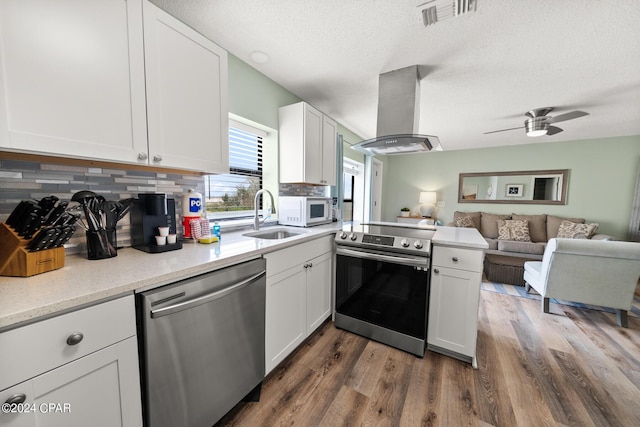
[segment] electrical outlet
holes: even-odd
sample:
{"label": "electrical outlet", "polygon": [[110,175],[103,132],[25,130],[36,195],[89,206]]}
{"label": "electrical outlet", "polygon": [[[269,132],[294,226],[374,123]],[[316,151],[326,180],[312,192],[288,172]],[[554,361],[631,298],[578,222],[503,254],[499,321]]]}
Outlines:
{"label": "electrical outlet", "polygon": [[436,205],[438,208],[442,208],[445,207],[445,202],[443,201],[438,201]]}

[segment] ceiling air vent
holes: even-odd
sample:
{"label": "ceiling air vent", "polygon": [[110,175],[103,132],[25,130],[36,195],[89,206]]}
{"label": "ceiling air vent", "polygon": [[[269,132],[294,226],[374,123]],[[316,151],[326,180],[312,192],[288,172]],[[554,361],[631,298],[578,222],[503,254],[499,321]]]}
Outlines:
{"label": "ceiling air vent", "polygon": [[417,6],[421,12],[424,25],[428,26],[437,22],[442,21],[469,12],[475,11],[477,6],[477,0],[432,0],[422,3]]}

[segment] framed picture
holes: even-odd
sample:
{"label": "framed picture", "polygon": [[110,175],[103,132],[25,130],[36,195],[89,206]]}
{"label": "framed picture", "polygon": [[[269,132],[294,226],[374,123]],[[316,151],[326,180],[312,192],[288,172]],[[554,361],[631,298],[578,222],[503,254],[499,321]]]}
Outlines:
{"label": "framed picture", "polygon": [[523,185],[519,184],[508,184],[506,185],[506,189],[505,196],[508,197],[522,197],[523,195]]}

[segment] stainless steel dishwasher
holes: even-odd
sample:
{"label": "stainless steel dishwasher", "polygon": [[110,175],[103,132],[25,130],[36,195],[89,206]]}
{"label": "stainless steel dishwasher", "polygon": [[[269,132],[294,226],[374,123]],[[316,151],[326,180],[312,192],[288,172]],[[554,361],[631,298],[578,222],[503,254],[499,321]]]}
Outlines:
{"label": "stainless steel dishwasher", "polygon": [[146,427],[175,426],[193,427],[211,426],[253,390],[259,387],[264,377],[265,344],[265,308],[266,264],[264,259],[257,259],[138,294],[139,337],[142,359],[141,364],[145,423]]}

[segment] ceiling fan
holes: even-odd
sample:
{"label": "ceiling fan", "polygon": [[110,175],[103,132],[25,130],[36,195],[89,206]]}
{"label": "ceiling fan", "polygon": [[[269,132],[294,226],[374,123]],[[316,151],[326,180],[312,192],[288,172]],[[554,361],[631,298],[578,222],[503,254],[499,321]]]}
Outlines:
{"label": "ceiling fan", "polygon": [[493,131],[483,133],[488,134],[518,129],[526,129],[526,135],[532,137],[536,137],[544,135],[554,135],[564,130],[555,126],[551,126],[551,124],[574,119],[588,115],[588,113],[578,110],[552,117],[547,115],[553,110],[553,107],[546,107],[542,108],[534,109],[524,113],[528,118],[524,121],[524,126]]}

